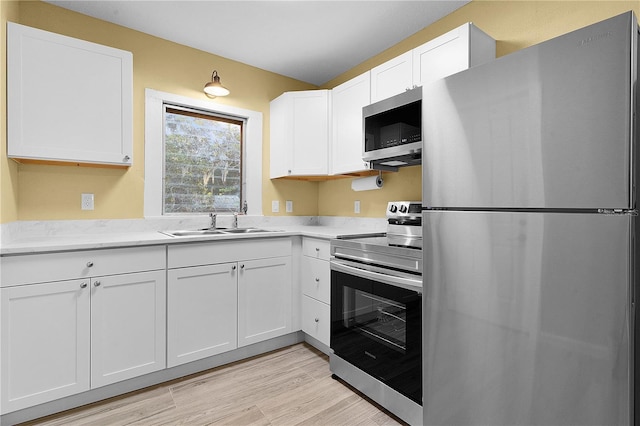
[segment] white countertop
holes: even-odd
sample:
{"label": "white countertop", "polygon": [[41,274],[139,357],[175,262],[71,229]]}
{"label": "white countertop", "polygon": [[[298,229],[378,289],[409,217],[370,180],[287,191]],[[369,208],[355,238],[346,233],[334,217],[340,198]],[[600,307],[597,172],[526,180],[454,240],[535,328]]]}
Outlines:
{"label": "white countertop", "polygon": [[[165,223],[159,230],[147,229],[154,224],[145,223],[141,227],[129,224],[125,227],[111,224],[105,225],[103,220],[93,227],[85,221],[81,221],[75,226],[67,222],[44,226],[40,223],[35,224],[23,223],[14,226],[22,227],[23,231],[12,229],[11,238],[3,238],[0,248],[0,256],[51,252],[155,245],[211,241],[223,241],[252,238],[270,238],[292,236],[299,236],[329,239],[344,235],[356,235],[380,232],[385,232],[386,220],[368,220],[347,218],[347,220],[324,220],[325,224],[305,218],[301,223],[264,223],[264,227],[255,220],[245,224],[240,223],[240,227],[257,227],[275,232],[244,234],[223,234],[181,237],[172,237],[159,231],[182,229],[199,229],[206,225],[188,223],[178,227],[167,227]],[[28,230],[38,227],[46,229],[32,232]]]}

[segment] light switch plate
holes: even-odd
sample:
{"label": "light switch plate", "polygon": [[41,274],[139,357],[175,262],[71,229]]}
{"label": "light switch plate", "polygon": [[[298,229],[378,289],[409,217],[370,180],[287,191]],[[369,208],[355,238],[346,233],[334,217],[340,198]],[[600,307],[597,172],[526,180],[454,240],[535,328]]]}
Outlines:
{"label": "light switch plate", "polygon": [[277,200],[273,200],[272,203],[272,212],[275,213],[279,212],[279,201]]}
{"label": "light switch plate", "polygon": [[354,202],[354,213],[359,214],[360,212],[360,202],[361,201],[357,200],[355,201]]}
{"label": "light switch plate", "polygon": [[292,213],[293,211],[293,202],[291,200],[287,200],[286,203],[286,212],[288,213]]}

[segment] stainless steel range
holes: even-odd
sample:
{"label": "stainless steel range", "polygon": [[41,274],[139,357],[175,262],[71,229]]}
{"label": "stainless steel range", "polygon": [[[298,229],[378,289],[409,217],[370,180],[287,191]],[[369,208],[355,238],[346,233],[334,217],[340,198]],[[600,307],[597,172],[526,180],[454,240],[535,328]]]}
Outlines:
{"label": "stainless steel range", "polygon": [[422,424],[422,253],[421,202],[389,202],[387,209],[388,228],[386,233],[335,239],[331,241],[331,343],[330,368],[335,377],[342,379],[403,420],[411,424]]}

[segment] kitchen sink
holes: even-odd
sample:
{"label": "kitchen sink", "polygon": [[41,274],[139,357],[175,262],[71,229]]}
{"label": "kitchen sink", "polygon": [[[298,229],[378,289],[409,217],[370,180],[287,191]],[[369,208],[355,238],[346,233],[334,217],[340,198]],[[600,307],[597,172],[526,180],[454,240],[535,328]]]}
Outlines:
{"label": "kitchen sink", "polygon": [[224,233],[241,234],[251,233],[268,232],[277,232],[275,231],[268,230],[257,228],[231,228],[233,229],[228,229],[223,231]]}
{"label": "kitchen sink", "polygon": [[182,236],[198,236],[203,235],[201,236],[210,235],[223,234],[224,231],[219,229],[202,229],[198,230],[190,230],[168,231],[160,231],[164,234],[177,237]]}
{"label": "kitchen sink", "polygon": [[278,231],[269,230],[258,228],[206,228],[208,229],[190,230],[166,231],[159,231],[164,234],[175,237],[198,236],[218,235],[231,234],[244,234],[257,233],[276,232]]}

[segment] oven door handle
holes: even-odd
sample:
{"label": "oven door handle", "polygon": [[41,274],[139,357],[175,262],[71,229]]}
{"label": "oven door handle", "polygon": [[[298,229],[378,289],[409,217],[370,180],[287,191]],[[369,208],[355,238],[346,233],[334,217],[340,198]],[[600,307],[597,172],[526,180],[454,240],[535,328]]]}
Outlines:
{"label": "oven door handle", "polygon": [[422,294],[422,280],[415,278],[406,278],[372,271],[358,267],[352,266],[344,262],[333,260],[330,263],[331,270],[344,273],[371,280],[380,282],[394,286],[416,291]]}

